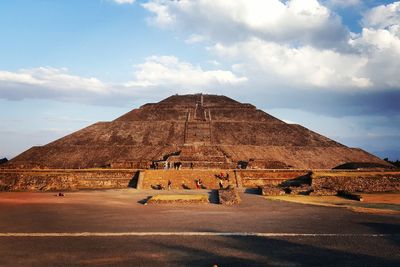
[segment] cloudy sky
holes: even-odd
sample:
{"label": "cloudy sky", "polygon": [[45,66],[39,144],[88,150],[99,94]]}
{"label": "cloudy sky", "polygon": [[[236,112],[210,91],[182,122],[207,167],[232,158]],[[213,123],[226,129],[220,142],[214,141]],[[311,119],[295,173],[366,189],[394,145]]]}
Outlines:
{"label": "cloudy sky", "polygon": [[243,102],[248,102],[285,121],[302,125],[351,147],[360,147],[381,157],[400,159],[400,1],[348,0],[174,0],[1,0],[0,6],[0,157],[10,158],[35,145],[42,145],[98,121],[109,121],[130,110],[148,102],[156,102],[170,95],[201,92],[223,94]]}

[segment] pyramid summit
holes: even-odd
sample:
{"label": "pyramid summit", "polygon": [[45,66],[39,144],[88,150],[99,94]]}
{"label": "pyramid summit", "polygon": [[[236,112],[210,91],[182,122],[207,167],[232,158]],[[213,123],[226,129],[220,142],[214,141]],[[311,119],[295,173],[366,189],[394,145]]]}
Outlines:
{"label": "pyramid summit", "polygon": [[230,169],[240,167],[267,169],[326,169],[350,162],[386,163],[384,161],[360,149],[350,148],[299,125],[286,123],[258,109],[250,104],[241,103],[225,96],[202,94],[173,95],[157,103],[150,103],[133,110],[110,122],[99,122],[43,146],[33,147],[9,161],[8,166],[18,168],[148,168],[152,165],[165,162],[181,164],[183,168],[217,168]]}

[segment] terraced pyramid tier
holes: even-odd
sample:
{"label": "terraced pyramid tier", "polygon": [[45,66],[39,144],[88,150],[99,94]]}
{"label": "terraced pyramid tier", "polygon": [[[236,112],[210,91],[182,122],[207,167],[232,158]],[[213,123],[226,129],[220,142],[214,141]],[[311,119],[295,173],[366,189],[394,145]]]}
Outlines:
{"label": "terraced pyramid tier", "polygon": [[250,104],[244,104],[224,96],[196,94],[194,95],[175,95],[154,104],[147,104],[133,110],[111,122],[99,122],[46,145],[31,148],[10,161],[7,167],[22,168],[96,168],[100,167],[121,168],[147,168],[151,165],[162,167],[167,163],[181,162],[183,168],[233,168],[245,166],[255,168],[290,168],[313,169],[331,168],[349,162],[372,162],[386,164],[384,161],[360,149],[349,148],[299,125],[288,124],[260,110]]}

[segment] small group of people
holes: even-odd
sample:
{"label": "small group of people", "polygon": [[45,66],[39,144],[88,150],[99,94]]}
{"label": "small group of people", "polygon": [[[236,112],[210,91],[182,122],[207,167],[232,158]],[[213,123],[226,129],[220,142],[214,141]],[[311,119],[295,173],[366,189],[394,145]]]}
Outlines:
{"label": "small group of people", "polygon": [[219,187],[220,189],[224,189],[225,187],[225,183],[227,183],[229,187],[229,173],[224,174],[224,173],[221,172],[220,174],[216,174],[215,176],[218,180]]}
{"label": "small group of people", "polygon": [[216,174],[215,176],[218,180],[219,179],[225,180],[229,182],[230,176],[229,178],[229,173],[225,173],[225,175],[222,171],[220,174]]}
{"label": "small group of people", "polygon": [[200,179],[196,179],[195,181],[196,189],[206,189],[206,188],[203,184],[202,180]]}
{"label": "small group of people", "polygon": [[156,162],[153,161],[150,165],[150,169],[159,169],[159,164],[160,163]]}
{"label": "small group of people", "polygon": [[180,162],[174,162],[173,164],[173,168],[177,170],[180,170],[182,167],[182,163]]}
{"label": "small group of people", "polygon": [[219,178],[219,183],[218,181],[219,187],[220,189],[224,189],[224,180],[220,179]]}
{"label": "small group of people", "polygon": [[180,162],[172,162],[174,163],[168,162],[166,161],[164,164],[164,168],[165,170],[170,169],[180,170],[182,166],[182,163]]}
{"label": "small group of people", "polygon": [[[230,183],[230,176],[228,172],[224,173],[222,172],[218,174],[215,174],[215,176],[218,180],[218,184],[220,189],[223,189],[229,187]],[[203,183],[202,179],[200,178],[194,180],[196,190],[197,189],[207,189],[207,188]],[[156,185],[151,185],[152,188],[156,190],[165,190],[166,188],[160,183]],[[169,178],[167,183],[167,189],[170,190],[172,189],[172,182]],[[182,182],[182,188],[185,189],[191,189],[191,186],[189,186],[184,182]],[[178,163],[180,162],[175,162]]]}
{"label": "small group of people", "polygon": [[[166,189],[160,182],[159,184],[153,185],[151,185],[152,189],[157,190],[164,190]],[[171,190],[172,188],[172,181],[170,180],[168,180],[167,187],[168,190]]]}
{"label": "small group of people", "polygon": [[[171,162],[165,161],[162,167],[162,165],[161,164],[161,168],[160,167],[160,163],[162,164],[162,162],[157,161],[153,161],[150,165],[150,169],[166,169],[164,170],[171,169],[180,170],[182,167],[182,162]],[[190,169],[192,169],[194,168],[194,164],[192,161],[190,164]]]}
{"label": "small group of people", "polygon": [[151,188],[155,190],[165,190],[165,187],[160,183],[159,183],[155,185],[151,185]]}

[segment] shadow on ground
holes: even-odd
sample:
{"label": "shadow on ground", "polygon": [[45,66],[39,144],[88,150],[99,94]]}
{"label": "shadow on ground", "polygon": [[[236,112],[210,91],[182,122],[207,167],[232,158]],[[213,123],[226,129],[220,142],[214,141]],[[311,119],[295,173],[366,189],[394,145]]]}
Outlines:
{"label": "shadow on ground", "polygon": [[219,204],[219,199],[218,190],[210,190],[212,191],[208,192],[209,198],[209,202],[212,204]]}
{"label": "shadow on ground", "polygon": [[[368,227],[373,230],[376,234],[388,234],[387,238],[385,239],[389,240],[399,247],[400,247],[400,224],[390,224],[386,223],[370,222],[365,222],[360,224]],[[396,235],[391,235],[394,233]],[[400,258],[400,254],[399,252],[399,256]]]}
{"label": "shadow on ground", "polygon": [[244,193],[249,194],[261,195],[260,194],[260,190],[257,188],[245,188]]}
{"label": "shadow on ground", "polygon": [[[323,238],[323,244],[312,238],[292,238],[291,241],[279,239],[260,237],[224,237],[223,240],[219,239],[212,245],[207,246],[207,248],[201,248],[195,244],[189,245],[184,242],[176,245],[172,243],[154,242],[153,245],[162,247],[168,251],[172,251],[181,257],[174,257],[167,260],[168,264],[179,266],[183,265],[190,266],[211,266],[216,263],[219,266],[399,266],[400,262],[399,258],[395,259],[396,247],[392,251],[392,256],[384,255],[368,255],[365,246],[365,240],[351,241],[346,238],[341,240]],[[345,247],[341,247],[342,242],[346,243]],[[374,239],[368,239],[368,242],[374,242]],[[315,244],[303,244],[308,241]],[[372,244],[372,250],[377,249]],[[322,245],[330,247],[331,248],[322,247]],[[377,253],[374,250],[372,254]]]}
{"label": "shadow on ground", "polygon": [[147,201],[153,196],[147,196],[147,197],[136,202],[143,205],[147,203]]}
{"label": "shadow on ground", "polygon": [[283,238],[220,236],[207,237],[201,236],[192,237],[188,236],[151,236],[147,237],[112,237],[90,238],[83,237],[73,238],[44,238],[28,239],[6,238],[0,247],[0,266],[41,266],[45,265],[58,266],[188,266],[212,266],[216,263],[219,267],[224,266],[399,266],[398,247],[387,243],[384,238],[364,237],[357,239],[353,237],[340,238],[334,237],[293,237]]}

